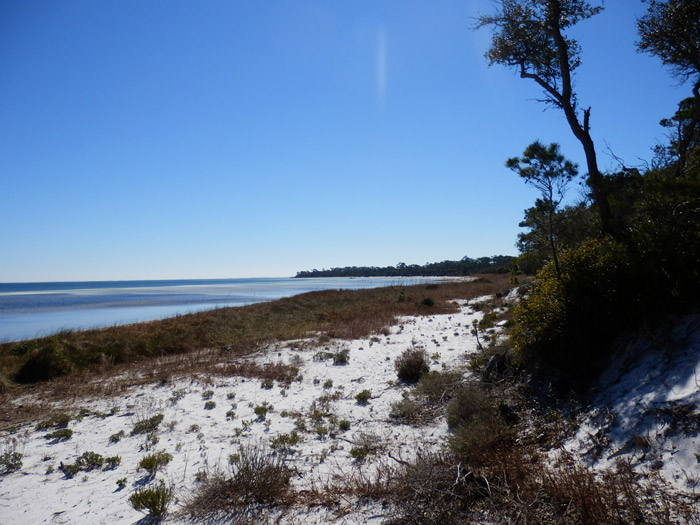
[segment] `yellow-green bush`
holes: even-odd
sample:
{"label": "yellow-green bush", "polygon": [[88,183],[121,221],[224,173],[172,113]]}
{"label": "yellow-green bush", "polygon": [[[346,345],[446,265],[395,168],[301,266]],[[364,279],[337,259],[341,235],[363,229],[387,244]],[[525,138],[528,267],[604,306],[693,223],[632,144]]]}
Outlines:
{"label": "yellow-green bush", "polygon": [[527,298],[516,307],[514,314],[515,326],[513,336],[516,354],[525,364],[536,364],[546,372],[553,373],[552,381],[562,380],[572,387],[588,379],[608,353],[610,339],[632,320],[637,317],[639,300],[638,289],[640,284],[635,265],[631,264],[629,253],[623,244],[609,240],[591,240],[582,244],[579,248],[565,252],[561,259],[562,275],[558,278],[552,264],[548,264],[539,272]]}

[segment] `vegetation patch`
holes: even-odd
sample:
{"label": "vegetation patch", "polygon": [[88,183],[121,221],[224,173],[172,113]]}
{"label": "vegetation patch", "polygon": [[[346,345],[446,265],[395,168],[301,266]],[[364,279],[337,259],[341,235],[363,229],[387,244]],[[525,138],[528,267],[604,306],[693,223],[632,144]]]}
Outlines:
{"label": "vegetation patch", "polygon": [[156,519],[161,519],[166,515],[168,507],[174,496],[174,492],[172,488],[161,481],[158,486],[138,489],[131,495],[128,500],[131,507],[138,511],[144,512]]}
{"label": "vegetation patch", "polygon": [[395,367],[399,380],[408,383],[417,383],[421,377],[429,371],[429,363],[427,353],[423,350],[412,347],[405,350],[395,361]]}
{"label": "vegetation patch", "polygon": [[61,463],[59,468],[64,474],[66,478],[72,478],[79,472],[83,471],[88,472],[102,467],[104,463],[104,459],[100,454],[90,451],[88,451],[79,456],[74,463],[70,464]]}
{"label": "vegetation patch", "polygon": [[153,432],[157,430],[164,418],[164,414],[160,413],[146,419],[141,420],[136,422],[131,432],[131,436],[142,434],[148,434]]}
{"label": "vegetation patch", "polygon": [[258,444],[241,447],[238,453],[232,456],[228,472],[221,472],[209,475],[198,486],[193,497],[185,506],[184,512],[195,520],[203,520],[216,518],[220,520],[245,515],[247,510],[254,508],[260,511],[260,505],[271,505],[284,503],[288,496],[292,471],[285,465],[281,455],[276,455]]}
{"label": "vegetation patch", "polygon": [[155,475],[173,459],[172,455],[163,451],[159,451],[145,456],[139,461],[138,468],[141,469],[146,470],[151,478],[155,477]]}

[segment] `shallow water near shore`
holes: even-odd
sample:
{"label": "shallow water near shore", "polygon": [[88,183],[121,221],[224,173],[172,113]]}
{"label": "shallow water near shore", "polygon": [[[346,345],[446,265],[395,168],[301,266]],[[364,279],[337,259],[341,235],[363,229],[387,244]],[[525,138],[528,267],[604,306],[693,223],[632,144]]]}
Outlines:
{"label": "shallow water near shore", "polygon": [[44,336],[63,330],[79,330],[153,320],[226,306],[238,306],[277,299],[311,291],[334,289],[358,289],[436,281],[436,278],[412,278],[368,277],[364,278],[256,278],[234,279],[74,282],[26,283],[0,283],[0,342],[13,341]]}

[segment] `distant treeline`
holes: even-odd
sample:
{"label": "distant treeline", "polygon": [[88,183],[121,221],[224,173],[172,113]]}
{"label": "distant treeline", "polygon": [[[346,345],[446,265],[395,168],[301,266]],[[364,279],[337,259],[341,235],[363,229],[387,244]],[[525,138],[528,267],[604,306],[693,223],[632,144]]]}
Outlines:
{"label": "distant treeline", "polygon": [[395,266],[379,267],[359,267],[355,266],[349,267],[304,271],[297,272],[295,278],[326,277],[381,277],[394,276],[398,277],[417,276],[463,276],[481,273],[504,273],[509,271],[514,257],[501,255],[473,259],[466,256],[458,261],[446,261],[431,263],[427,263],[423,265],[399,263]]}

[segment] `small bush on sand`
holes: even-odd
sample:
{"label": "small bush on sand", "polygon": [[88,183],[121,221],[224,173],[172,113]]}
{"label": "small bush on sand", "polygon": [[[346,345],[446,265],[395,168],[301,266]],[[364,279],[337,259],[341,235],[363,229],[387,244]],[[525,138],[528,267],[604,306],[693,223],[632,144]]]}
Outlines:
{"label": "small bush on sand", "polygon": [[455,391],[459,386],[462,380],[462,374],[457,371],[432,371],[421,376],[419,383],[416,389],[416,395],[426,398],[426,400],[432,403],[442,403],[451,399]]}
{"label": "small bush on sand", "polygon": [[371,394],[370,390],[365,389],[357,394],[355,397],[356,400],[359,405],[367,405],[369,401],[371,398]]}
{"label": "small bush on sand", "polygon": [[59,468],[67,478],[73,478],[78,472],[83,471],[87,472],[102,467],[104,463],[104,458],[98,453],[87,451],[77,458],[75,462],[71,464],[60,464]]}
{"label": "small bush on sand", "polygon": [[166,452],[160,451],[144,456],[138,464],[138,469],[144,469],[149,473],[149,477],[154,477],[156,473],[169,463],[173,458],[173,456]]}
{"label": "small bush on sand", "polygon": [[475,384],[467,384],[458,390],[448,405],[446,416],[449,429],[453,430],[463,425],[467,425],[477,420],[490,418],[495,414],[495,410],[491,401],[484,390]]}
{"label": "small bush on sand", "polygon": [[62,428],[54,431],[45,435],[45,439],[53,440],[56,442],[65,441],[69,440],[73,435],[73,430],[66,428]]}
{"label": "small bush on sand", "polygon": [[204,520],[215,517],[223,522],[226,514],[239,515],[252,506],[258,509],[257,505],[283,503],[288,493],[292,472],[285,464],[281,455],[274,454],[260,444],[251,444],[240,448],[239,452],[230,456],[230,471],[210,475],[198,487],[193,499],[187,504],[184,510],[196,520]]}
{"label": "small bush on sand", "polygon": [[64,413],[60,413],[49,418],[45,420],[40,421],[36,426],[36,430],[39,431],[46,430],[50,428],[66,428],[70,422],[72,418],[69,414]]}
{"label": "small bush on sand", "polygon": [[338,366],[347,365],[349,361],[349,350],[346,348],[334,353],[333,358],[334,365]]}
{"label": "small bush on sand", "polygon": [[423,350],[417,349],[412,347],[405,350],[395,361],[395,367],[399,380],[408,383],[417,383],[421,377],[429,371],[429,363],[427,353]]}
{"label": "small bush on sand", "polygon": [[163,420],[165,416],[161,413],[153,416],[149,418],[138,421],[134,426],[131,432],[132,436],[140,434],[147,434],[155,431]]}
{"label": "small bush on sand", "polygon": [[159,486],[139,489],[132,494],[129,498],[129,504],[136,510],[142,512],[146,512],[153,517],[159,519],[165,516],[168,507],[173,497],[173,489],[162,481]]}
{"label": "small bush on sand", "polygon": [[22,465],[22,459],[23,455],[19,452],[13,451],[8,450],[0,455],[0,476],[5,475],[20,469]]}

